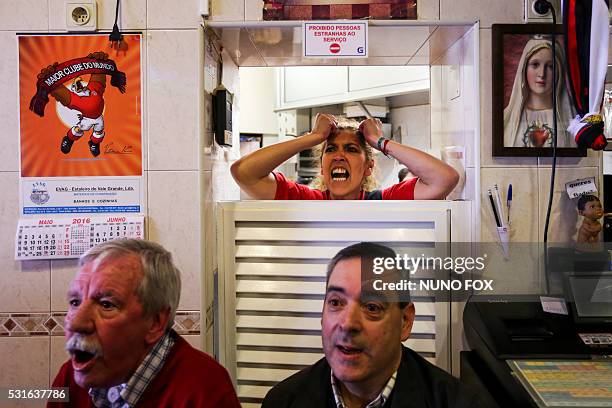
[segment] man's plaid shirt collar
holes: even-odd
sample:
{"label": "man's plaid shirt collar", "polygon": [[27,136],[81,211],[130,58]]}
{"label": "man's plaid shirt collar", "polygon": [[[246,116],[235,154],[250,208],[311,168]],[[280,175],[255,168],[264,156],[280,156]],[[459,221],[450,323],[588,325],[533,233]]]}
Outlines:
{"label": "man's plaid shirt collar", "polygon": [[130,408],[134,407],[146,389],[149,384],[162,367],[175,342],[170,332],[167,332],[155,345],[145,357],[137,369],[127,382],[107,389],[103,388],[91,388],[88,393],[92,398],[93,404],[98,408]]}
{"label": "man's plaid shirt collar", "polygon": [[[397,369],[392,375],[383,389],[379,395],[364,408],[382,408],[385,404],[389,397],[394,387],[396,379]],[[339,381],[335,377],[332,370],[331,375],[331,381],[332,389],[336,405],[337,408],[347,408],[342,397],[340,387]]]}

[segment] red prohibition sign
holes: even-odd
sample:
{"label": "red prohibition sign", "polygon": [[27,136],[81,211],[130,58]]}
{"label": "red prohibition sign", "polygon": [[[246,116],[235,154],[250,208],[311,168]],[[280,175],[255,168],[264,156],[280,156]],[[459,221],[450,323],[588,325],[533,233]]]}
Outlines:
{"label": "red prohibition sign", "polygon": [[339,44],[335,43],[332,43],[329,48],[330,52],[335,54],[339,52],[341,48]]}

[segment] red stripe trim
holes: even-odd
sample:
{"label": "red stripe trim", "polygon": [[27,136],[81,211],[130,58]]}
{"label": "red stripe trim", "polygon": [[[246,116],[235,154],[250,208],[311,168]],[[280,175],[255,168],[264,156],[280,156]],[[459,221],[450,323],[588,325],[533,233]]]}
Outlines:
{"label": "red stripe trim", "polygon": [[580,85],[582,81],[580,73],[578,58],[577,44],[576,31],[575,0],[569,0],[568,26],[568,30],[567,34],[568,38],[568,54],[567,56],[570,73],[571,83],[574,93],[576,106],[581,112],[583,109],[581,99],[581,87]]}

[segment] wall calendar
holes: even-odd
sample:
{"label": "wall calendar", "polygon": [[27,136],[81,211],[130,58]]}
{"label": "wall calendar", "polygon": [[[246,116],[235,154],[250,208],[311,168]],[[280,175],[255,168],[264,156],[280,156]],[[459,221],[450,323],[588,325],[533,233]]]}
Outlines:
{"label": "wall calendar", "polygon": [[118,238],[129,238],[144,239],[144,215],[136,216],[88,216],[67,218],[53,217],[46,217],[19,219],[16,236],[15,255],[15,260],[36,260],[77,258],[91,247]]}

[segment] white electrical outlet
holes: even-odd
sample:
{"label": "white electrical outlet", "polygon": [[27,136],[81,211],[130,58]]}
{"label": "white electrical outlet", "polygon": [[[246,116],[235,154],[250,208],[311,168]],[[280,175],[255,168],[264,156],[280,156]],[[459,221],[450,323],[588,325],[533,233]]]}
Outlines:
{"label": "white electrical outlet", "polygon": [[93,31],[97,30],[97,6],[96,2],[65,2],[66,18],[66,29],[69,31]]}
{"label": "white electrical outlet", "polygon": [[[547,23],[552,22],[552,15],[551,11],[545,14],[540,14],[534,9],[534,5],[536,2],[536,0],[524,0],[525,8],[525,22],[532,22]],[[549,0],[555,9],[556,13],[557,24],[562,24],[561,16],[562,16],[561,4],[561,0]]]}

